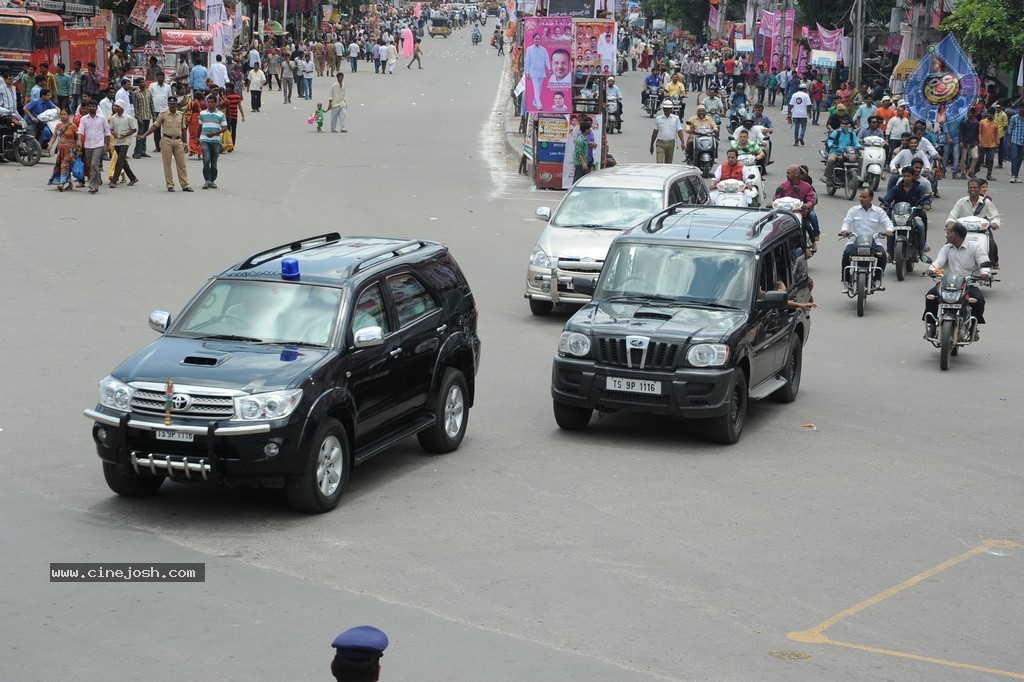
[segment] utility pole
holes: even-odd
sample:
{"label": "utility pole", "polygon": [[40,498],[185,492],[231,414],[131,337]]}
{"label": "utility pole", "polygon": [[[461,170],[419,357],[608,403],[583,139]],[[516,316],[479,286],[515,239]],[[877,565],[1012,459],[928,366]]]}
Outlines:
{"label": "utility pole", "polygon": [[851,58],[847,65],[850,67],[851,79],[855,86],[861,85],[863,55],[864,37],[865,0],[855,0],[853,15],[854,31],[853,54],[845,57]]}

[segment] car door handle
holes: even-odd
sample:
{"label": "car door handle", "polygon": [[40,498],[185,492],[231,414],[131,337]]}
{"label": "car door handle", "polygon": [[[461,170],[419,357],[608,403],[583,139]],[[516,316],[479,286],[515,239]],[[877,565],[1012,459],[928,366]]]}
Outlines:
{"label": "car door handle", "polygon": [[447,324],[442,324],[442,325],[436,328],[436,332],[440,334],[445,332],[447,329]]}
{"label": "car door handle", "polygon": [[404,350],[400,347],[390,351],[389,353],[391,357],[396,358],[400,356],[403,351]]}

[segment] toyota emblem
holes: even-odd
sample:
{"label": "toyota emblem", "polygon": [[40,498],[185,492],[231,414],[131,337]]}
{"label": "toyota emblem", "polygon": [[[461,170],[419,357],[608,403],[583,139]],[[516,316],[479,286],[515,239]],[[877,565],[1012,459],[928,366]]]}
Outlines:
{"label": "toyota emblem", "polygon": [[175,411],[186,411],[192,406],[192,399],[190,395],[179,393],[174,393],[171,400],[172,406]]}

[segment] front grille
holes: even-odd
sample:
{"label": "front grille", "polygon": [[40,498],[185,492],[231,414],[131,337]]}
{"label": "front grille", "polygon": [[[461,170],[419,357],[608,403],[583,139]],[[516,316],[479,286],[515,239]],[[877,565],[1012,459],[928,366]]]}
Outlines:
{"label": "front grille", "polygon": [[659,395],[632,393],[615,391],[599,390],[599,398],[603,401],[613,401],[623,403],[627,403],[658,406],[669,406],[670,395]]}
{"label": "front grille", "polygon": [[558,260],[557,265],[558,269],[567,273],[582,274],[584,275],[589,274],[595,275],[599,273],[603,265],[603,261],[584,261],[579,259],[569,258],[563,258]]}
{"label": "front grille", "polygon": [[[219,420],[232,419],[234,415],[234,405],[232,397],[220,396],[207,396],[199,394],[189,394],[191,398],[191,406],[185,410],[172,410],[172,415],[178,417],[188,417],[211,420]],[[161,416],[165,414],[166,395],[160,392],[137,389],[132,397],[131,406],[132,411],[141,414]]]}
{"label": "front grille", "polygon": [[671,370],[675,368],[675,364],[680,348],[679,344],[656,342],[649,342],[645,358],[643,349],[627,349],[625,338],[597,338],[599,362],[606,365],[625,367],[636,369]]}

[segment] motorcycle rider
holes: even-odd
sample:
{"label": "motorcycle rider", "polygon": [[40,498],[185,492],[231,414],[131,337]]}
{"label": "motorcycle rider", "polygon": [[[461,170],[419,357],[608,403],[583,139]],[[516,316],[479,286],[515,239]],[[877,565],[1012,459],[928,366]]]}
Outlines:
{"label": "motorcycle rider", "polygon": [[[846,269],[850,264],[850,259],[855,247],[854,237],[861,235],[868,235],[873,236],[877,233],[883,232],[888,236],[893,236],[893,225],[889,217],[883,209],[873,204],[874,192],[868,187],[861,189],[859,197],[859,205],[849,209],[843,221],[839,237],[851,237],[842,255],[840,275],[844,294],[848,291],[848,283],[844,276]],[[878,238],[874,238],[874,252],[878,262],[878,267],[884,272],[886,261],[886,252]],[[875,280],[876,287],[880,282],[881,275],[876,275]]]}
{"label": "motorcycle rider", "polygon": [[[989,262],[989,258],[979,243],[966,241],[967,230],[961,222],[955,222],[945,228],[947,243],[942,247],[934,261],[924,275],[932,275],[941,268],[947,274],[979,277],[988,280],[991,276],[989,267],[985,266]],[[984,316],[985,300],[980,288],[972,284],[967,287],[967,295],[977,301],[971,305],[971,312],[980,324],[985,324]],[[927,292],[925,304],[925,314],[929,313],[935,318],[938,308],[938,283]],[[926,338],[935,338],[936,332],[934,323],[928,322],[926,315],[921,318],[926,321]],[[973,341],[979,338],[976,330]]]}
{"label": "motorcycle rider", "polygon": [[[800,199],[803,205],[804,218],[806,219],[813,210],[816,203],[816,195],[810,183],[803,180],[803,170],[800,165],[791,165],[786,170],[786,181],[779,185],[774,194],[774,198],[791,197]],[[809,220],[805,220],[805,229],[811,236],[813,244],[810,248],[810,253],[815,253],[817,249],[817,242],[820,236],[811,229]]]}
{"label": "motorcycle rider", "polygon": [[[729,149],[726,153],[726,161],[719,165],[715,170],[714,175],[710,183],[710,202],[715,205],[718,194],[717,186],[719,181],[726,180],[738,180],[744,183],[745,190],[750,188],[750,186],[746,179],[746,170],[744,165],[738,162],[738,152],[734,149]],[[749,205],[751,198],[749,194],[745,192],[747,205]]]}
{"label": "motorcycle rider", "polygon": [[[662,84],[662,79],[660,75],[660,71],[657,66],[653,66],[649,75],[644,80],[644,86],[642,92],[642,104],[644,108],[648,108],[648,100],[651,94],[660,92]],[[655,101],[651,106],[657,106]]]}
{"label": "motorcycle rider", "polygon": [[906,141],[906,146],[901,148],[893,157],[889,165],[890,176],[887,189],[891,189],[899,180],[900,176],[897,171],[903,167],[912,165],[915,159],[921,160],[924,165],[930,165],[930,159],[927,153],[919,147],[920,138],[911,135]]}
{"label": "motorcycle rider", "polygon": [[705,105],[708,115],[716,120],[716,124],[720,122],[725,110],[725,105],[716,86],[710,86],[706,96],[701,103]]}
{"label": "motorcycle rider", "polygon": [[976,179],[970,179],[967,186],[968,195],[957,200],[950,212],[946,222],[947,228],[963,217],[975,216],[983,218],[989,221],[989,259],[993,264],[991,269],[999,269],[998,249],[991,231],[999,229],[1000,223],[1000,215],[990,198],[981,195],[980,188],[980,182]]}
{"label": "motorcycle rider", "polygon": [[609,76],[606,80],[607,85],[606,90],[606,95],[607,99],[611,99],[617,97],[621,99],[622,93],[620,89],[615,84],[615,76]]}
{"label": "motorcycle rider", "polygon": [[862,142],[866,137],[873,136],[885,139],[885,133],[881,126],[882,118],[875,116],[871,116],[868,121],[868,124],[858,132],[858,137]]}
{"label": "motorcycle rider", "polygon": [[715,138],[717,147],[718,131],[718,127],[710,116],[708,116],[705,104],[698,104],[695,115],[686,120],[687,141],[685,150],[687,159],[691,164],[697,160],[693,146],[695,136],[703,133],[710,132]]}
{"label": "motorcycle rider", "polygon": [[[918,242],[919,254],[922,256],[930,250],[927,244],[927,212],[931,207],[931,200],[922,184],[914,178],[914,171],[912,167],[906,165],[901,171],[901,181],[888,191],[881,203],[888,209],[897,203],[906,202],[913,207],[920,207],[922,210],[920,223],[916,223],[918,230]],[[889,238],[887,245],[887,251],[892,252],[894,245],[894,238]]]}
{"label": "motorcycle rider", "polygon": [[842,156],[846,147],[855,147],[858,151],[862,148],[860,141],[851,126],[851,120],[847,115],[841,118],[840,128],[829,133],[827,139],[828,156],[825,168],[825,175],[820,179],[827,185],[831,185],[835,164]]}
{"label": "motorcycle rider", "polygon": [[774,132],[774,126],[772,120],[764,112],[764,104],[759,103],[754,105],[754,112],[753,121],[754,125],[760,126],[764,133],[771,134]]}
{"label": "motorcycle rider", "polygon": [[767,157],[765,152],[761,146],[754,141],[750,139],[750,134],[746,128],[740,128],[736,139],[731,143],[730,148],[737,150],[739,154],[748,154],[754,157],[762,175],[766,175],[766,167]]}
{"label": "motorcycle rider", "polygon": [[735,89],[729,100],[730,112],[730,120],[739,126],[738,111],[741,107],[745,109],[749,106],[749,100],[746,94],[744,84],[740,83],[735,86]]}

